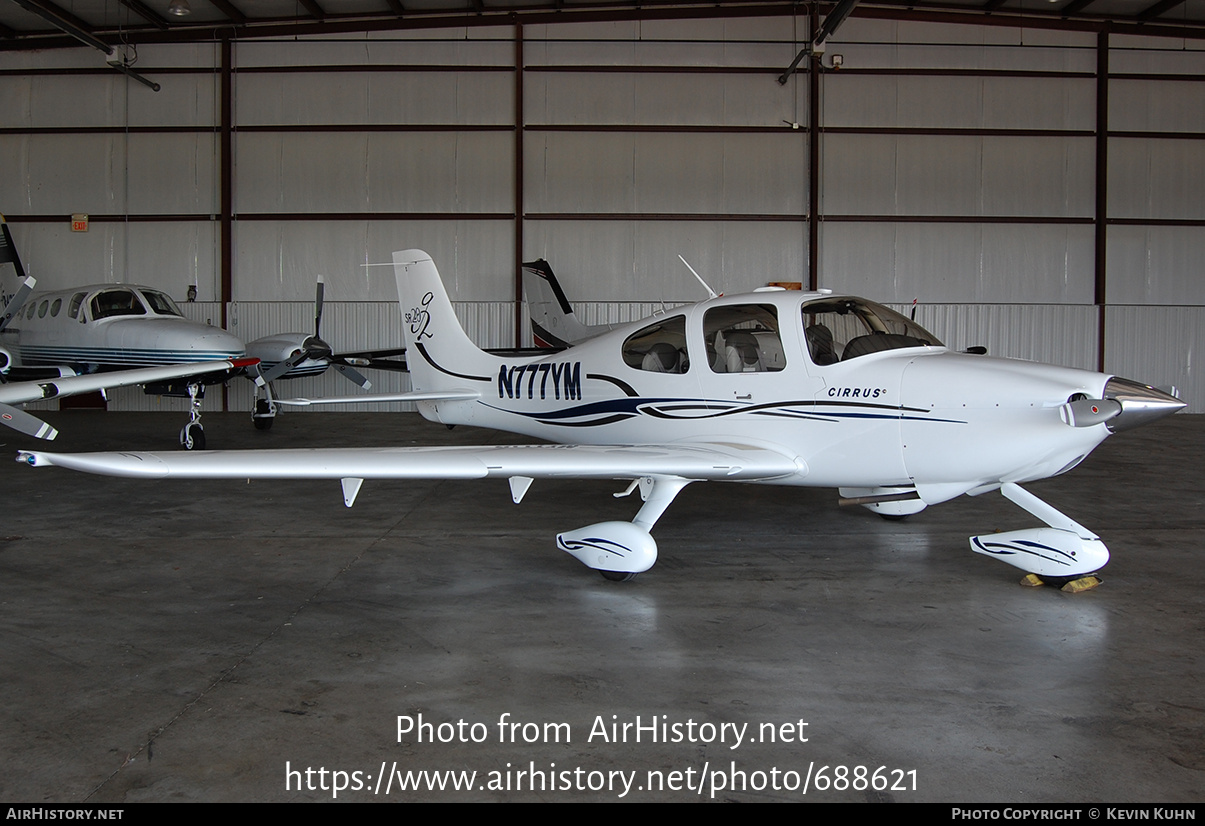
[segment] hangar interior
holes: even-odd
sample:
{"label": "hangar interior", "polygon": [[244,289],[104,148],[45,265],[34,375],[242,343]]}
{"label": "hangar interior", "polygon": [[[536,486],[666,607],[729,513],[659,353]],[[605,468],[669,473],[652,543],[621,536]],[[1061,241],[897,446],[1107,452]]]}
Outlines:
{"label": "hangar interior", "polygon": [[[1101,588],[1082,594],[1016,587],[1017,572],[968,552],[967,534],[1026,525],[1028,517],[998,496],[965,497],[898,523],[835,505],[833,491],[694,484],[658,524],[659,566],[633,583],[606,583],[552,546],[555,530],[632,513],[612,483],[539,483],[518,510],[500,482],[389,482],[372,485],[346,510],[334,483],[105,480],[0,462],[8,498],[0,571],[5,737],[0,739],[0,798],[84,802],[299,800],[1201,802],[1202,417],[1182,415],[1107,442],[1078,469],[1034,488],[1105,537],[1115,553]],[[784,280],[858,294],[908,311],[950,345],[1178,385],[1191,413],[1205,412],[1200,360],[1205,327],[1205,2],[1034,1],[862,4],[828,41],[824,60],[777,82],[830,7],[730,3],[609,9],[476,2],[458,17],[445,1],[381,0],[392,16],[318,30],[294,11],[352,7],[351,0],[269,3],[275,22],[198,42],[138,32],[116,51],[159,92],[109,68],[97,49],[23,36],[31,15],[23,3],[0,3],[0,207],[40,288],[126,280],[167,290],[191,318],[224,325],[244,340],[312,325],[314,279],[326,277],[325,337],[341,350],[397,346],[402,328],[392,276],[370,266],[407,247],[431,252],[470,336],[484,347],[531,344],[516,282],[520,261],[547,258],[587,323],[626,321],[703,295],[678,254],[726,294]],[[224,447],[506,442],[514,437],[375,413],[286,417],[267,435],[246,426],[252,393],[244,381],[205,399]],[[178,402],[114,390],[107,415],[52,410],[61,450],[171,448]],[[594,735],[595,725],[661,719],[772,727],[780,741],[633,742]],[[386,772],[466,768],[498,775],[500,787],[369,792]],[[769,787],[768,776],[882,767],[899,786]],[[69,8],[115,44],[134,5],[166,14],[166,2],[79,0]],[[489,726],[483,743],[401,733],[399,718]],[[528,769],[586,769],[586,788],[506,786]],[[320,767],[369,776],[368,788],[305,787],[288,772]],[[721,765],[723,787],[652,787],[652,772],[703,772]],[[503,739],[502,720],[566,724],[572,738]],[[291,382],[290,396],[345,395],[352,387],[333,374]],[[610,779],[632,769],[650,784],[620,796]],[[408,389],[405,374],[372,374],[377,391]],[[257,4],[190,0],[201,16]],[[91,217],[88,232],[70,231],[75,213]]]}
{"label": "hangar interior", "polygon": [[[1199,377],[1205,256],[1205,40],[1193,26],[1088,26],[1024,14],[1006,20],[966,15],[966,22],[853,14],[829,40],[819,68],[776,82],[815,27],[809,14],[552,23],[517,23],[132,45],[119,50],[159,91],[106,67],[102,52],[82,47],[0,52],[1,146],[10,163],[0,183],[0,200],[28,268],[48,288],[120,280],[154,285],[182,301],[190,284],[198,290],[188,315],[224,325],[244,340],[311,326],[314,280],[328,279],[326,336],[341,350],[396,346],[401,339],[393,280],[367,265],[388,261],[394,249],[421,248],[433,255],[473,337],[485,347],[531,344],[517,286],[519,262],[546,257],[587,322],[636,320],[661,305],[704,297],[677,255],[682,255],[720,291],[735,292],[777,281],[798,281],[905,307],[918,301],[918,319],[954,348],[984,344],[992,354],[1108,371],[1178,388],[1193,412],[1205,412],[1205,389]],[[294,381],[298,396],[343,394],[346,383],[334,376]],[[116,390],[111,409],[163,409],[162,399]],[[248,410],[250,386],[236,382],[225,405]],[[1157,22],[1199,14],[1195,3],[1183,3]],[[89,214],[90,231],[72,233],[67,215]],[[405,376],[378,375],[381,390],[404,388]]]}

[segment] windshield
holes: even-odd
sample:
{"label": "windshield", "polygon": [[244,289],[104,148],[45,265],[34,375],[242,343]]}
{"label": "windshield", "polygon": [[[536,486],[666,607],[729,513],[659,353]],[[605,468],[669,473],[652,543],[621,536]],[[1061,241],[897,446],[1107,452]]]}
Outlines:
{"label": "windshield", "polygon": [[881,305],[862,299],[842,297],[809,302],[802,306],[802,320],[809,353],[814,363],[821,366],[848,360],[875,352],[892,349],[926,346],[943,346],[938,339],[919,325],[902,315]]}
{"label": "windshield", "polygon": [[172,299],[164,293],[157,291],[147,290],[143,289],[142,293],[151,307],[152,311],[156,314],[163,315],[182,316],[182,313]]}

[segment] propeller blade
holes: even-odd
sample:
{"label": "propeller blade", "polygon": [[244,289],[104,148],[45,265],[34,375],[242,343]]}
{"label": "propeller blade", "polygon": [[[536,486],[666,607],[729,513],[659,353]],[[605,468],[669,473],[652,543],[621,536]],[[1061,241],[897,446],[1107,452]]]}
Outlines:
{"label": "propeller blade", "polygon": [[320,328],[324,299],[324,277],[320,274],[317,279],[316,289],[315,312],[314,338],[320,339]]}
{"label": "propeller blade", "polygon": [[339,363],[332,364],[340,373],[366,390],[370,389],[372,386],[371,382],[363,375],[348,365]]}
{"label": "propeller blade", "polygon": [[283,376],[307,358],[308,349],[300,349],[288,358],[279,362],[266,372],[261,373],[262,377],[265,382],[271,382]]}
{"label": "propeller blade", "polygon": [[21,310],[36,284],[36,279],[31,276],[26,278],[21,287],[17,290],[9,301],[3,315],[0,319],[0,332],[9,326],[12,320]]}
{"label": "propeller blade", "polygon": [[26,412],[9,405],[0,403],[0,423],[28,435],[43,439],[52,440],[58,435],[58,431],[47,423],[36,417]]}

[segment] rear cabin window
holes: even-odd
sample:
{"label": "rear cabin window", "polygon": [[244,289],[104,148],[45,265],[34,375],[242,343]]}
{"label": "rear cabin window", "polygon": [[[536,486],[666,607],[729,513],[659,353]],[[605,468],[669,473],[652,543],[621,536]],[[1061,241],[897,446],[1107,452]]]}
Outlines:
{"label": "rear cabin window", "polygon": [[625,363],[630,367],[651,372],[682,374],[690,368],[687,356],[686,325],[685,316],[675,316],[645,327],[627,338],[623,343],[622,354]]}
{"label": "rear cabin window", "polygon": [[802,306],[802,323],[810,358],[817,366],[825,366],[885,350],[926,346],[943,346],[938,339],[919,325],[896,312],[876,303],[854,298],[816,300]]}
{"label": "rear cabin window", "polygon": [[776,307],[772,305],[750,304],[714,308],[705,313],[703,333],[707,355],[712,372],[721,373],[775,372],[785,369],[785,355],[780,338]]}

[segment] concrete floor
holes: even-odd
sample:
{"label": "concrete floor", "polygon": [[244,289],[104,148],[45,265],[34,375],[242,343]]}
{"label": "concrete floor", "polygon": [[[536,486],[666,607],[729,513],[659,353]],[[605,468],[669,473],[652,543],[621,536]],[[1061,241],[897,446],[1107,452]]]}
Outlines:
{"label": "concrete floor", "polygon": [[[1203,572],[1205,417],[1179,416],[1108,440],[1080,469],[1030,488],[1100,534],[1114,553],[1102,587],[1080,595],[1019,587],[1020,571],[968,551],[970,534],[1037,524],[997,494],[943,504],[900,524],[836,505],[835,491],[696,484],[682,493],[655,530],[662,557],[632,584],[608,583],[553,546],[554,532],[608,519],[631,519],[636,503],[610,497],[619,484],[537,482],[519,507],[503,482],[367,483],[349,511],[335,482],[149,482],[116,480],[0,463],[8,516],[0,551],[1,800],[70,802],[328,800],[338,770],[342,800],[616,800],[634,775],[628,801],[757,800],[1016,802],[1199,802],[1205,799],[1205,576]],[[451,432],[408,414],[285,415],[270,433],[253,432],[245,414],[205,415],[210,447],[471,443],[515,437],[461,428]],[[60,430],[59,449],[174,449],[181,414],[48,414]],[[411,791],[374,794],[381,771],[477,771],[472,791]],[[595,723],[637,723],[679,724],[680,742],[613,742],[600,737]],[[895,789],[817,788],[841,766],[878,768]],[[398,734],[398,718],[465,725]],[[521,727],[503,743],[498,721],[505,715]],[[552,788],[529,792],[533,767]],[[666,790],[649,791],[649,772],[660,772]],[[9,450],[33,441],[5,432]]]}

